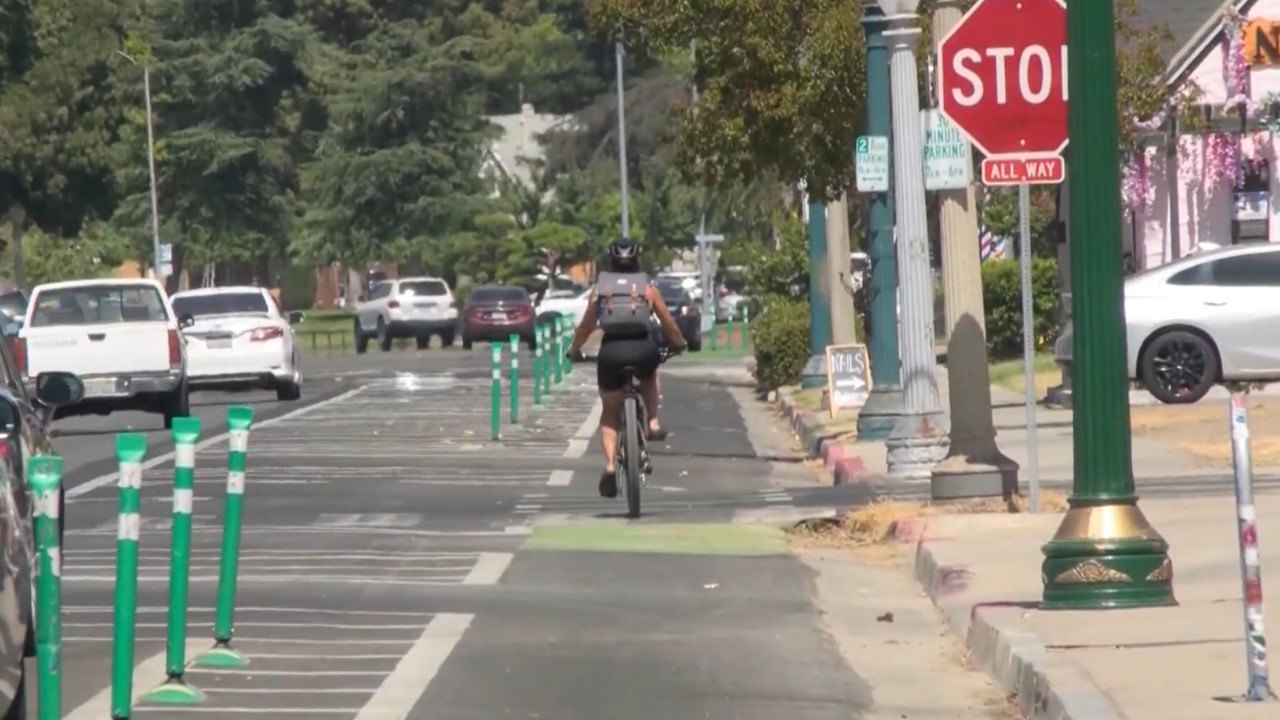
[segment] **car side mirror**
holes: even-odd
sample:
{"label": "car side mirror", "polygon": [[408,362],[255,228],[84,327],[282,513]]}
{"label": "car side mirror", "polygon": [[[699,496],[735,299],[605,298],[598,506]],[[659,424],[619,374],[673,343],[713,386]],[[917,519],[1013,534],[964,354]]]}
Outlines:
{"label": "car side mirror", "polygon": [[305,318],[304,312],[296,311],[292,311],[287,314],[287,319],[290,325],[295,325],[301,323]]}
{"label": "car side mirror", "polygon": [[53,408],[74,404],[84,398],[85,389],[84,384],[78,376],[72,373],[56,371],[38,373],[36,380],[36,398],[43,405]]}
{"label": "car side mirror", "polygon": [[183,314],[179,316],[179,326],[182,328],[188,328],[194,325],[195,321],[194,317],[189,314]]}

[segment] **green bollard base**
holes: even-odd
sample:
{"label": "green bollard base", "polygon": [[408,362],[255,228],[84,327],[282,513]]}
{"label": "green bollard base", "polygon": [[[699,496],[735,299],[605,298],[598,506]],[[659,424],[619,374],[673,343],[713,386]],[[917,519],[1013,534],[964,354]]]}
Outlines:
{"label": "green bollard base", "polygon": [[163,684],[149,691],[141,696],[141,701],[162,704],[198,704],[204,701],[204,693],[197,688],[188,684],[180,678],[171,678]]}
{"label": "green bollard base", "polygon": [[206,667],[244,667],[249,665],[249,659],[241,653],[227,646],[215,646],[215,647],[196,656],[192,665]]}

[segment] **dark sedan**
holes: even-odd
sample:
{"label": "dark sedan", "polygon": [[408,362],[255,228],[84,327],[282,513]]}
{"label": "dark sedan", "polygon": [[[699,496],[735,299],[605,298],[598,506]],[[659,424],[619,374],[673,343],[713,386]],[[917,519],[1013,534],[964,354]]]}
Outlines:
{"label": "dark sedan", "polygon": [[532,298],[523,287],[500,285],[482,285],[472,289],[463,306],[462,319],[462,331],[463,349],[471,349],[473,342],[505,341],[514,333],[533,350],[536,343],[534,332],[534,310]]}
{"label": "dark sedan", "polygon": [[693,352],[700,352],[702,344],[702,315],[697,303],[679,282],[658,280],[655,284],[681,332],[689,350]]}

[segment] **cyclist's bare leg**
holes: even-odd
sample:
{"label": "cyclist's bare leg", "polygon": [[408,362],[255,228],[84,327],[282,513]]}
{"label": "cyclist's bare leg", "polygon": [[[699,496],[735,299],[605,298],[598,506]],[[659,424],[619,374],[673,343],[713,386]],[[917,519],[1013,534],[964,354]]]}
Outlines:
{"label": "cyclist's bare leg", "polygon": [[658,418],[658,414],[660,403],[660,384],[658,380],[658,375],[656,371],[652,376],[640,382],[640,391],[648,419],[648,429],[651,433],[661,428]]}
{"label": "cyclist's bare leg", "polygon": [[615,456],[618,428],[618,421],[623,393],[621,390],[611,391],[602,390],[600,394],[602,409],[599,423],[601,448],[605,461],[605,472],[615,472]]}

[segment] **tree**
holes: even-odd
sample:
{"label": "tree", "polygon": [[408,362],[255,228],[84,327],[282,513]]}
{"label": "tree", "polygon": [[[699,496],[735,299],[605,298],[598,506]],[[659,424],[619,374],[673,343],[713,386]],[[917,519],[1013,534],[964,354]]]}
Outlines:
{"label": "tree", "polygon": [[593,24],[603,32],[622,26],[638,29],[627,37],[643,36],[640,43],[664,53],[695,52],[692,79],[700,90],[697,105],[685,104],[679,116],[683,127],[680,139],[681,167],[687,178],[715,186],[751,183],[764,175],[775,174],[781,182],[795,183],[805,179],[812,190],[837,192],[851,183],[852,145],[861,123],[864,92],[864,57],[859,5],[845,0],[815,0],[806,4],[771,0],[715,0],[690,4],[679,0],[592,0],[587,7]]}

